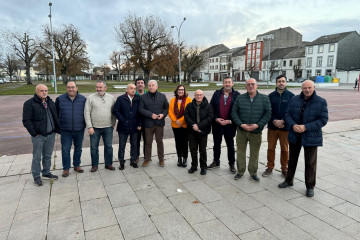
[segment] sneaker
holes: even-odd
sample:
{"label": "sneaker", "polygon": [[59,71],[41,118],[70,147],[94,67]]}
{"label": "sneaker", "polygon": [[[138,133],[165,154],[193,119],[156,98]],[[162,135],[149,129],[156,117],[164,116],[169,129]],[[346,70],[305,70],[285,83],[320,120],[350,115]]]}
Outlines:
{"label": "sneaker", "polygon": [[230,170],[230,172],[235,173],[236,171],[234,164],[233,164],[229,166]]}
{"label": "sneaker", "polygon": [[206,175],[206,169],[204,168],[202,168],[200,172],[201,175]]}
{"label": "sneaker", "polygon": [[314,189],[307,189],[306,194],[307,197],[313,197],[314,195]]}
{"label": "sneaker", "polygon": [[193,173],[198,170],[197,169],[196,167],[191,167],[188,171],[188,173]]}
{"label": "sneaker", "polygon": [[68,177],[69,175],[69,170],[63,170],[62,177]]}
{"label": "sneaker", "polygon": [[290,186],[293,186],[293,183],[289,183],[285,181],[281,183],[277,186],[280,188],[286,188]]}
{"label": "sneaker", "polygon": [[256,175],[252,175],[254,176],[251,176],[254,181],[259,182],[260,180],[258,176]]}
{"label": "sneaker", "polygon": [[221,166],[220,165],[220,163],[216,163],[215,161],[213,162],[209,165],[208,164],[207,168],[213,168]]}
{"label": "sneaker", "polygon": [[43,184],[41,178],[42,177],[36,177],[34,180],[35,184],[39,186],[42,186]]}
{"label": "sneaker", "polygon": [[262,175],[264,177],[266,177],[272,174],[272,169],[271,168],[267,168]]}
{"label": "sneaker", "polygon": [[142,163],[142,167],[147,167],[151,161],[152,160],[144,160],[143,165]]}
{"label": "sneaker", "polygon": [[53,175],[50,171],[48,174],[42,175],[43,179],[48,179],[57,180],[58,178],[58,176],[57,175]]}
{"label": "sneaker", "polygon": [[243,175],[238,173],[238,175],[237,173],[234,177],[235,180],[240,180],[238,179],[242,178]]}

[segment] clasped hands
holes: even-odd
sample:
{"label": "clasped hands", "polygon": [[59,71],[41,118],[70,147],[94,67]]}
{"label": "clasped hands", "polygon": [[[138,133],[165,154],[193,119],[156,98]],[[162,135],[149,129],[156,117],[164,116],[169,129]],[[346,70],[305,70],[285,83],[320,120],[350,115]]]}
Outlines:
{"label": "clasped hands", "polygon": [[164,114],[157,114],[153,113],[152,115],[152,119],[157,120],[162,120],[160,119],[164,118]]}
{"label": "clasped hands", "polygon": [[246,131],[250,132],[258,128],[259,126],[256,124],[241,124],[241,128],[242,128]]}

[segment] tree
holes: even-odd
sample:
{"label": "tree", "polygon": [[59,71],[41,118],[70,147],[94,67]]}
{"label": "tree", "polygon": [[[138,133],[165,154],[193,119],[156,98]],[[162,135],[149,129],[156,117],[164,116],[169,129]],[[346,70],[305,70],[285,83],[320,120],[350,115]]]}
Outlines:
{"label": "tree", "polygon": [[106,75],[107,77],[107,75],[111,70],[109,66],[105,63],[104,62],[101,66],[101,70],[103,74],[103,78],[105,82],[107,79]]}
{"label": "tree", "polygon": [[[166,47],[161,49],[158,53],[155,54],[154,59],[154,72],[160,76],[165,76],[167,82],[170,76],[175,76],[179,69],[178,68],[178,47],[175,43],[171,42],[169,42],[166,46]],[[176,77],[174,79],[175,83],[176,81]]]}
{"label": "tree", "polygon": [[269,80],[271,81],[273,73],[275,72],[275,70],[278,66],[278,62],[276,61],[271,61],[270,67],[269,72],[270,70],[270,79]]}
{"label": "tree", "polygon": [[184,53],[182,57],[182,69],[184,72],[184,81],[185,83],[188,78],[190,82],[191,79],[190,78],[195,71],[199,69],[203,66],[205,62],[203,58],[202,58],[200,54],[201,52],[198,47],[190,47],[184,51]]}
{"label": "tree", "polygon": [[121,80],[121,69],[124,64],[124,60],[123,62],[122,59],[123,54],[119,51],[115,51],[115,49],[111,54],[109,58],[111,62],[113,69],[117,71],[118,73],[118,77],[120,82]]}
{"label": "tree", "polygon": [[158,18],[153,16],[139,17],[135,15],[128,15],[122,23],[120,23],[118,27],[115,27],[116,35],[116,40],[129,55],[132,62],[135,66],[139,66],[143,71],[145,80],[149,80],[150,73],[154,66],[154,56],[160,49],[164,48],[169,41],[170,37],[170,32],[162,21]]}
{"label": "tree", "polygon": [[57,64],[56,69],[60,68],[60,74],[62,78],[64,84],[67,84],[69,76],[72,76],[77,74],[81,74],[83,70],[88,68],[90,61],[87,55],[87,46],[85,42],[81,37],[79,31],[74,25],[70,24],[71,25],[63,25],[58,29],[54,29],[52,35],[49,26],[46,25],[43,30],[45,37],[45,41],[40,44],[41,48],[49,55],[52,57],[51,41],[51,37],[53,37],[55,54],[55,61]]}
{"label": "tree", "polygon": [[295,80],[301,77],[301,70],[299,65],[295,64],[296,65],[293,65],[294,76],[294,80]]}
{"label": "tree", "polygon": [[49,74],[50,76],[53,70],[52,58],[52,56],[49,55],[44,51],[40,49],[35,59],[35,69],[44,73],[45,73],[46,82],[47,81],[49,81]]}
{"label": "tree", "polygon": [[6,53],[4,58],[2,58],[1,64],[3,68],[4,68],[6,72],[10,77],[10,81],[11,83],[13,79],[12,78],[15,72],[17,71],[18,67],[18,60],[16,59],[14,54],[12,54]]}

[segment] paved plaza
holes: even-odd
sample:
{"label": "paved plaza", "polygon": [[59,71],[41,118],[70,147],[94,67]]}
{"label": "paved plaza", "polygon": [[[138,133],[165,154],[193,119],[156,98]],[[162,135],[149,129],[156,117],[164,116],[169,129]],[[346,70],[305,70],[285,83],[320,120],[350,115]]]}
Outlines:
{"label": "paved plaza", "polygon": [[[198,170],[195,174],[189,174],[186,169],[177,167],[174,138],[165,139],[166,167],[159,167],[156,154],[156,144],[153,144],[153,160],[149,167],[135,169],[129,166],[128,160],[124,171],[118,170],[119,163],[115,161],[116,171],[105,170],[102,163],[98,172],[90,173],[90,149],[84,147],[82,161],[85,172],[80,174],[71,169],[69,178],[62,178],[61,151],[54,151],[53,172],[60,177],[55,181],[44,180],[43,187],[36,187],[30,174],[31,154],[0,157],[0,239],[129,239],[253,239],[360,239],[360,119],[329,122],[324,129],[324,146],[318,150],[318,162],[317,181],[314,198],[307,198],[305,194],[303,154],[300,156],[294,186],[286,189],[280,189],[276,186],[284,180],[279,170],[279,155],[277,151],[276,166],[277,170],[267,178],[261,177],[259,183],[253,181],[247,172],[241,180],[235,181],[227,165],[225,144],[222,149],[221,167],[209,170],[205,176],[200,175]],[[266,143],[266,129],[263,133],[263,141],[260,152],[259,175],[265,170],[267,142]],[[212,159],[212,136],[208,138],[208,164]],[[127,147],[126,159],[129,159],[129,145]],[[114,145],[114,153],[117,153],[117,145]]]}

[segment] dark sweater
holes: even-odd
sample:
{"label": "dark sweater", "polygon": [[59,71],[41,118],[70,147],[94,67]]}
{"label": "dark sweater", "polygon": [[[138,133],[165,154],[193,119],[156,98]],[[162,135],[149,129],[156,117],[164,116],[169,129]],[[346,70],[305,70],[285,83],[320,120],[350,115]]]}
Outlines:
{"label": "dark sweater", "polygon": [[[199,112],[200,117],[200,121],[198,124],[197,119],[197,114],[196,107],[197,109],[197,104],[195,99],[190,103],[187,106],[184,113],[186,124],[187,122],[187,127],[190,134],[201,135],[203,136],[209,134],[211,131],[211,124],[213,120],[214,116],[214,112],[212,107],[208,102],[208,101],[205,96],[202,102],[201,101]],[[193,125],[197,124],[202,133],[197,132],[193,130]]]}

